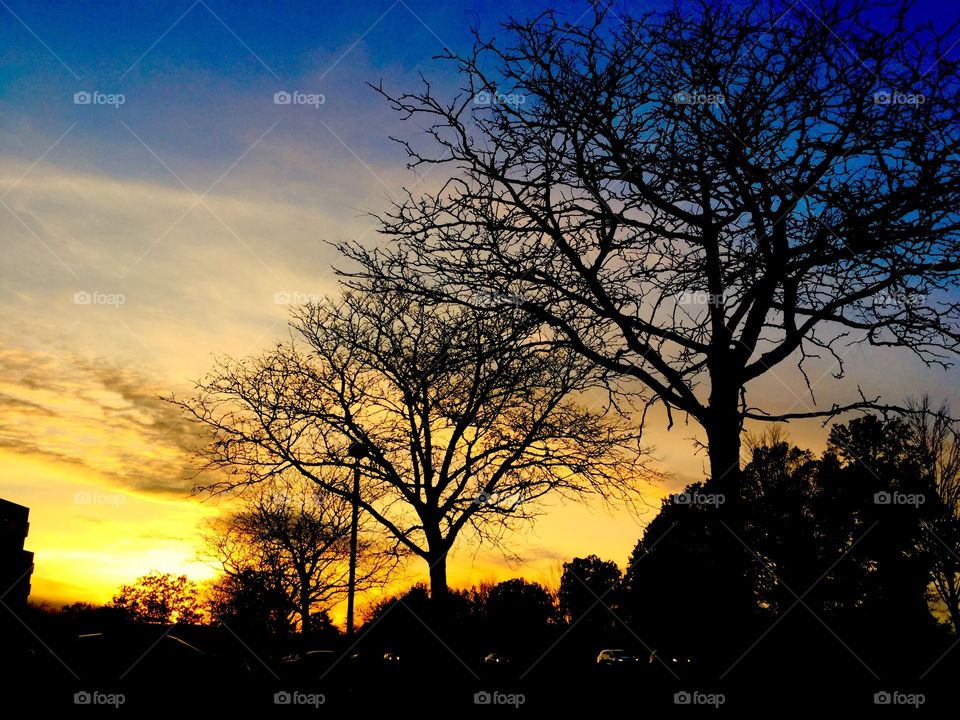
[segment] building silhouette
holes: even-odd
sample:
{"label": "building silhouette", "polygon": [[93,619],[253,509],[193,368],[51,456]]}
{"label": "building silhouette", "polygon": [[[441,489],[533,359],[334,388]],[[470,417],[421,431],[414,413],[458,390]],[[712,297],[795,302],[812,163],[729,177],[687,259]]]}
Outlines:
{"label": "building silhouette", "polygon": [[33,553],[24,549],[24,543],[29,531],[29,508],[0,498],[0,599],[11,608],[26,606],[31,587],[30,581],[33,568]]}

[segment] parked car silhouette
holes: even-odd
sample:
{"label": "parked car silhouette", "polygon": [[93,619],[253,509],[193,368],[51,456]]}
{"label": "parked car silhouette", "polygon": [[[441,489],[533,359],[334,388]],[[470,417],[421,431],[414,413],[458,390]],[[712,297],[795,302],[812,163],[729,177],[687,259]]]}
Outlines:
{"label": "parked car silhouette", "polygon": [[483,662],[486,664],[505,664],[510,662],[509,658],[498,653],[490,653],[485,656]]}
{"label": "parked car silhouette", "polygon": [[281,660],[281,667],[282,673],[287,679],[299,682],[312,682],[324,676],[334,665],[337,656],[333,650],[310,650],[301,653],[297,653],[286,656]]}
{"label": "parked car silhouette", "polygon": [[600,652],[596,659],[597,666],[609,666],[629,664],[635,664],[640,662],[640,658],[634,654],[622,649],[605,649]]}
{"label": "parked car silhouette", "polygon": [[657,649],[651,652],[649,659],[650,668],[655,671],[661,671],[667,674],[680,678],[688,677],[696,665],[694,660],[691,656],[681,652],[662,650]]}
{"label": "parked car silhouette", "polygon": [[[101,683],[114,682],[122,675],[127,683],[151,683],[160,673],[181,685],[198,682],[204,677],[220,671],[224,663],[218,663],[218,659],[188,642],[168,632],[157,637],[160,626],[146,627],[130,628],[123,632],[98,632],[81,634],[76,637],[72,652],[72,664],[84,669],[85,676]],[[239,670],[239,665],[231,664],[231,670]],[[136,662],[138,655],[143,656]]]}

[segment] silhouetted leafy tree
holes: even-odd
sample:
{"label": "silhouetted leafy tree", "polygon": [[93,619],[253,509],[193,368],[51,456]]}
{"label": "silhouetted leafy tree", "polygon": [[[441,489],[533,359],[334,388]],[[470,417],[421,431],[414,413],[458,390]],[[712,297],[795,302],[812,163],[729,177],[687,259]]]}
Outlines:
{"label": "silhouetted leafy tree", "polygon": [[290,633],[294,629],[291,620],[291,602],[283,587],[277,583],[275,574],[268,570],[257,570],[248,567],[223,576],[214,583],[208,592],[208,603],[212,620],[226,623],[230,629],[245,637],[256,636],[262,640]]}
{"label": "silhouetted leafy tree", "polygon": [[[405,603],[409,609],[416,613],[421,612],[424,617],[428,617],[429,600],[430,594],[427,585],[423,583],[416,583],[403,593],[389,596],[379,599],[369,605],[364,612],[364,625],[372,627],[383,622],[386,615],[393,612],[400,603]],[[403,615],[403,611],[396,614]]]}
{"label": "silhouetted leafy tree", "polygon": [[469,623],[460,620],[457,625],[458,635],[465,643],[464,648],[479,659],[492,652],[500,653],[513,660],[514,665],[528,657],[531,663],[535,658],[529,656],[538,648],[546,646],[550,643],[557,612],[553,595],[542,585],[519,578],[483,585],[468,592],[472,605],[472,615]]}
{"label": "silhouetted leafy tree", "polygon": [[203,607],[196,584],[184,575],[177,576],[167,573],[153,572],[139,578],[131,585],[123,585],[110,602],[109,607],[120,609],[135,621],[155,623],[199,624],[203,619]]}
{"label": "silhouetted leafy tree", "polygon": [[[786,611],[797,601],[791,591],[806,590],[824,569],[818,521],[812,505],[818,489],[818,463],[811,452],[789,445],[777,426],[772,426],[771,431],[758,438],[747,437],[751,458],[743,473],[744,522],[738,530],[749,546],[733,550],[751,560],[750,569],[755,575],[754,589],[760,609],[776,614]],[[751,550],[757,554],[750,559]]]}
{"label": "silhouetted leafy tree", "polygon": [[402,651],[408,655],[429,659],[432,663],[447,659],[449,651],[437,640],[439,631],[451,625],[457,629],[456,637],[448,641],[459,643],[469,638],[477,624],[481,609],[474,601],[474,594],[464,590],[449,590],[443,618],[437,618],[431,598],[431,593],[426,584],[419,582],[404,592],[381,599],[371,604],[364,612],[364,623],[360,629],[360,635],[366,645]]}
{"label": "silhouetted leafy tree", "polygon": [[719,515],[717,503],[687,501],[697,498],[715,498],[716,494],[706,493],[703,483],[696,483],[663,500],[660,511],[648,524],[629,558],[623,581],[622,611],[630,626],[651,649],[672,652],[685,652],[727,649],[732,636],[748,634],[755,625],[757,612],[752,601],[756,597],[757,580],[749,571],[754,564],[741,543],[740,533]]}
{"label": "silhouetted leafy tree", "polygon": [[613,624],[614,620],[611,616],[608,607],[614,607],[618,604],[621,573],[615,562],[601,560],[596,554],[581,558],[576,558],[564,564],[558,594],[559,610],[562,617],[571,624],[580,623],[590,626],[607,626]]}
{"label": "silhouetted leafy tree", "polygon": [[821,479],[827,501],[836,508],[847,510],[841,526],[852,539],[863,538],[848,552],[863,573],[862,609],[876,616],[876,622],[890,633],[899,630],[910,632],[929,619],[926,596],[931,570],[929,553],[925,552],[924,521],[936,517],[941,509],[932,479],[924,473],[923,458],[913,441],[908,422],[899,418],[888,420],[869,415],[831,428],[827,452],[839,458],[839,470],[833,483],[828,476]]}
{"label": "silhouetted leafy tree", "polygon": [[[866,642],[882,636],[888,658],[931,627],[926,591],[934,565],[924,524],[942,515],[942,507],[922,463],[923,457],[905,420],[885,419],[869,415],[832,428],[827,449],[819,460],[808,451],[791,446],[779,431],[750,440],[751,460],[744,468],[737,525],[715,522],[715,510],[706,503],[665,501],[660,513],[649,525],[631,556],[625,579],[627,613],[640,634],[654,644],[668,642],[697,647],[706,652],[741,652],[743,632],[777,623],[801,603],[803,612],[792,616],[780,629],[793,628],[795,642],[802,642],[808,629],[818,627],[816,618],[829,619]],[[714,589],[730,583],[743,583],[742,592],[717,594]],[[688,487],[686,497],[704,491],[702,485]],[[744,574],[743,557],[749,560]]]}
{"label": "silhouetted leafy tree", "polygon": [[483,616],[488,630],[502,636],[513,638],[515,644],[525,643],[527,638],[536,634],[556,618],[557,612],[553,597],[542,585],[517,578],[498,583],[489,590],[483,604]]}
{"label": "silhouetted leafy tree", "polygon": [[[362,280],[495,313],[515,306],[554,330],[559,345],[647,388],[652,401],[692,418],[705,432],[715,493],[736,482],[743,421],[832,416],[844,410],[874,406],[880,398],[861,397],[838,406],[786,411],[751,404],[751,382],[786,364],[805,376],[805,360],[821,352],[845,368],[840,346],[854,338],[875,346],[904,346],[928,363],[949,363],[960,342],[960,306],[949,295],[960,267],[960,93],[951,30],[909,26],[906,7],[814,0],[801,12],[784,12],[779,3],[716,3],[705,0],[648,13],[613,13],[604,2],[574,24],[553,12],[506,23],[509,39],[477,40],[472,53],[443,55],[461,75],[461,91],[447,100],[429,83],[409,94],[379,89],[397,111],[427,133],[403,143],[413,167],[444,165],[449,178],[436,192],[406,196],[380,218],[382,241],[373,252],[353,242],[340,249],[363,266]],[[889,16],[892,29],[874,20]]]}

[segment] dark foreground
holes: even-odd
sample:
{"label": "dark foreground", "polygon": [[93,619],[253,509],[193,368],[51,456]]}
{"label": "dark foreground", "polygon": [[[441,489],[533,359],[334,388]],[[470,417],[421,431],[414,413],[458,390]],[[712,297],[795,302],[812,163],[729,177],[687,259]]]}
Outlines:
{"label": "dark foreground", "polygon": [[2,655],[2,717],[26,716],[12,711],[64,710],[71,714],[118,715],[174,711],[187,713],[235,711],[281,717],[291,714],[319,717],[369,711],[389,715],[448,713],[471,716],[547,711],[575,716],[616,709],[634,715],[649,711],[688,714],[747,711],[776,714],[791,710],[895,713],[955,710],[960,658],[950,638],[894,649],[861,637],[850,643],[825,631],[804,637],[777,637],[775,627],[766,638],[743,639],[741,647],[698,657],[664,652],[653,657],[635,642],[607,664],[597,664],[598,651],[582,639],[560,637],[543,646],[507,653],[481,653],[432,636],[404,647],[386,647],[372,642],[339,640],[333,647],[302,649],[281,656],[257,652],[227,629],[138,625],[116,631],[44,640],[6,626]]}

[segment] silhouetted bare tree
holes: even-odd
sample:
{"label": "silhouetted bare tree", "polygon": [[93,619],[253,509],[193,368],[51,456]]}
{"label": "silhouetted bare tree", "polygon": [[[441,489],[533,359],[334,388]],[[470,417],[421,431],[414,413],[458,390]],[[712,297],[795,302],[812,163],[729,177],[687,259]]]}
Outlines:
{"label": "silhouetted bare tree", "polygon": [[942,514],[926,524],[925,545],[932,559],[932,584],[936,600],[948,613],[954,633],[960,633],[960,423],[952,419],[949,405],[945,402],[934,410],[928,395],[921,398],[910,403],[909,421],[915,444],[923,460],[925,473],[932,479],[943,508]]}
{"label": "silhouetted bare tree", "polygon": [[[346,500],[352,497],[350,476],[357,467],[362,474],[358,506],[390,533],[398,548],[419,556],[428,564],[432,596],[441,604],[447,592],[446,554],[465,530],[480,540],[498,543],[509,524],[535,517],[538,500],[549,493],[573,498],[595,493],[612,500],[629,500],[640,481],[650,477],[636,424],[610,407],[589,410],[577,402],[579,392],[588,390],[595,376],[579,354],[547,347],[518,313],[481,314],[459,306],[427,304],[390,292],[366,292],[299,309],[294,324],[298,338],[263,355],[242,362],[224,361],[198,387],[194,398],[175,402],[212,431],[216,440],[204,451],[208,466],[228,470],[228,477],[205,488],[212,491],[258,483],[290,470],[312,481],[325,491]],[[359,444],[369,456],[360,462],[349,454]]]}
{"label": "silhouetted bare tree", "polygon": [[[311,619],[314,613],[328,611],[347,596],[348,588],[348,564],[351,527],[351,507],[347,497],[327,492],[308,480],[295,476],[256,486],[239,498],[240,508],[223,518],[213,521],[205,537],[206,552],[219,564],[236,589],[263,598],[285,598],[284,614],[291,625],[298,625],[302,634],[309,634],[312,628]],[[387,581],[397,557],[378,544],[378,538],[366,528],[361,528],[358,549],[357,591],[362,592]]]}
{"label": "silhouetted bare tree", "polygon": [[447,54],[463,78],[462,92],[447,101],[427,84],[418,92],[394,94],[377,87],[400,114],[426,129],[427,140],[404,141],[413,168],[444,165],[449,178],[437,192],[408,197],[379,218],[386,244],[374,252],[349,241],[339,248],[365,267],[347,276],[492,312],[514,305],[554,330],[557,341],[617,376],[631,378],[649,390],[649,401],[690,416],[705,430],[713,481],[738,474],[742,421],[821,417],[882,404],[880,398],[863,395],[832,407],[818,406],[811,390],[808,409],[778,409],[752,405],[747,386],[785,363],[806,376],[807,360],[822,355],[842,375],[847,343],[906,347],[927,363],[947,364],[958,348],[960,306],[948,295],[960,267],[960,90],[948,32],[909,26],[905,6],[889,15],[889,5],[815,0],[792,12],[775,3],[719,4],[705,0],[631,18],[596,6],[584,22],[570,25],[553,12],[506,24],[510,39],[478,43],[467,56]]}

